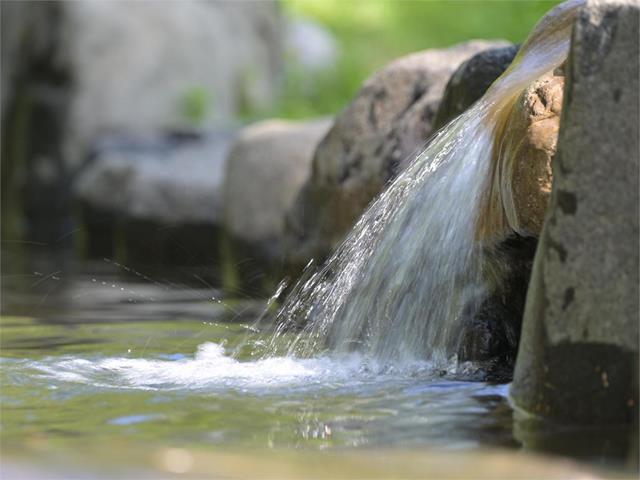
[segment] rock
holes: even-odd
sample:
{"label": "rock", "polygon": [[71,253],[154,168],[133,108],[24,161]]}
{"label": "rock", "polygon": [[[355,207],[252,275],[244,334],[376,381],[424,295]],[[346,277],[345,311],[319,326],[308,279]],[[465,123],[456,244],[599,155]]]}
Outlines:
{"label": "rock", "polygon": [[481,215],[478,236],[487,243],[495,243],[514,232],[523,237],[531,236],[538,237],[542,228],[551,192],[552,178],[552,163],[555,156],[562,104],[564,83],[564,77],[561,71],[548,73],[534,82],[519,95],[508,115],[501,120],[502,124],[498,126],[495,143],[498,147],[493,161],[495,165],[488,205]]}
{"label": "rock", "polygon": [[23,87],[30,100],[23,106],[30,120],[17,129],[25,134],[28,142],[16,166],[23,176],[16,179],[22,190],[22,211],[27,220],[24,233],[27,239],[60,246],[60,240],[65,239],[71,241],[70,233],[74,228],[70,210],[71,198],[69,187],[71,180],[71,172],[64,162],[63,146],[60,141],[64,132],[64,127],[59,118],[64,118],[68,110],[69,91],[63,87],[50,88],[44,84],[33,84]]}
{"label": "rock", "polygon": [[[283,46],[279,8],[274,1],[254,2],[170,2],[160,6],[152,2],[123,1],[119,2],[59,2],[52,6],[45,2],[29,2],[27,8],[2,7],[11,15],[5,22],[11,26],[8,45],[3,47],[3,65],[10,65],[8,76],[15,71],[28,72],[35,63],[41,69],[57,69],[69,78],[74,87],[66,141],[66,158],[72,165],[81,162],[87,149],[102,135],[115,132],[146,134],[164,130],[182,130],[196,127],[207,128],[235,122],[239,113],[249,108],[263,108],[271,103],[280,85],[283,63]],[[32,40],[22,45],[19,36]]]}
{"label": "rock", "polygon": [[[560,116],[564,78],[559,71],[549,73],[530,85],[515,100],[511,109],[502,120],[495,143],[500,146],[493,160],[496,166],[489,196],[492,201],[480,217],[484,222],[480,224],[478,236],[482,243],[487,289],[479,292],[467,303],[458,350],[458,359],[462,362],[473,362],[475,376],[482,379],[503,382],[511,380],[520,336],[522,316],[538,237],[543,223],[552,183],[551,165],[555,152]],[[436,118],[438,129],[462,113],[480,98],[490,86],[508,67],[519,50],[517,45],[484,50],[460,65],[449,81]]]}
{"label": "rock", "polygon": [[510,45],[483,50],[461,64],[449,79],[441,102],[439,106],[434,124],[437,130],[465,111],[474,103],[483,96],[489,87],[508,67],[518,52],[519,45]]}
{"label": "rock", "polygon": [[327,132],[332,123],[328,118],[313,121],[293,122],[270,120],[255,124],[242,130],[229,155],[224,190],[224,228],[233,241],[230,243],[235,263],[241,262],[245,272],[238,275],[244,278],[254,275],[274,274],[274,266],[283,264],[284,251],[285,217],[310,174],[312,157],[318,143]]}
{"label": "rock", "polygon": [[486,291],[481,292],[467,306],[468,313],[465,321],[458,352],[460,360],[481,363],[486,378],[501,381],[511,381],[520,337],[522,318],[538,238],[544,221],[552,186],[552,163],[555,156],[562,104],[564,79],[560,71],[550,72],[535,81],[519,94],[498,127],[495,144],[499,146],[493,158],[495,168],[488,197],[490,201],[480,215],[478,238],[483,251]]}
{"label": "rock", "polygon": [[453,71],[466,59],[484,49],[506,45],[503,41],[473,41],[449,48],[420,52],[398,59],[367,80],[352,102],[336,119],[334,125],[318,147],[313,160],[313,173],[288,217],[288,231],[296,248],[289,253],[292,264],[304,264],[312,257],[324,258],[338,244],[369,203],[397,173],[415,150],[423,145],[433,131],[434,118],[446,84]]}
{"label": "rock", "polygon": [[[270,106],[278,91],[282,80],[284,51],[280,9],[275,0],[256,2],[205,2],[186,0],[179,2],[2,2],[2,107],[3,129],[8,141],[3,143],[3,186],[17,184],[17,188],[2,188],[3,205],[18,205],[22,202],[21,189],[30,189],[27,200],[35,205],[24,205],[30,220],[62,218],[51,223],[65,226],[65,231],[47,235],[51,242],[74,227],[67,226],[68,213],[49,208],[69,201],[69,185],[97,141],[105,135],[147,137],[172,132],[196,132],[229,127],[237,122],[241,113]],[[56,172],[57,177],[42,188],[35,172]]]}
{"label": "rock", "polygon": [[[59,68],[57,60],[53,54],[57,47],[60,34],[58,18],[60,6],[55,2],[41,1],[22,2],[18,1],[0,2],[0,19],[2,27],[1,58],[1,109],[3,121],[13,99],[23,82],[27,80],[42,80],[42,76],[48,76]],[[37,63],[40,67],[48,63],[47,67],[36,72],[32,71]]]}
{"label": "rock", "polygon": [[210,134],[202,139],[198,138],[174,141],[170,138],[155,138],[143,143],[115,141],[99,147],[92,162],[83,171],[75,183],[74,192],[77,198],[99,209],[106,210],[131,218],[153,220],[162,224],[189,223],[219,223],[222,215],[221,192],[226,156],[234,136],[229,130]]}
{"label": "rock", "polygon": [[638,46],[640,3],[630,0],[589,0],[576,19],[567,69],[567,83],[550,206],[536,255],[523,323],[523,333],[510,395],[519,409],[565,422],[592,423],[631,423],[638,414],[638,360],[639,208],[639,52]]}
{"label": "rock", "polygon": [[209,128],[233,123],[241,111],[269,106],[278,90],[282,69],[281,17],[275,1],[253,2],[210,2],[188,1],[159,3],[128,1],[124,2],[64,2],[63,14],[65,36],[60,54],[64,56],[76,88],[72,104],[67,147],[70,161],[80,160],[85,150],[99,135],[110,132],[132,132],[140,134],[165,130],[182,130],[196,127]]}
{"label": "rock", "polygon": [[1,2],[2,38],[2,86],[1,107],[3,132],[1,190],[2,200],[3,238],[14,240],[21,238],[57,246],[69,239],[68,233],[74,229],[70,213],[69,183],[71,173],[64,161],[63,135],[71,94],[70,81],[54,52],[59,44],[60,33],[58,21],[61,4],[55,2]]}
{"label": "rock", "polygon": [[[204,228],[208,230],[217,229],[222,220],[222,185],[227,154],[235,134],[230,131],[218,131],[203,137],[151,137],[142,139],[110,138],[98,145],[91,161],[82,171],[74,183],[74,197],[84,210],[84,221],[96,232],[95,239],[89,238],[89,243],[100,241],[106,231],[125,226],[129,236],[139,237],[149,245],[152,238],[164,229],[172,228],[174,234],[185,238],[182,246],[186,251],[195,250],[194,243],[199,243],[199,239],[182,235],[178,230]],[[127,256],[133,261],[142,257],[150,257],[142,244],[140,248],[129,245]],[[157,252],[159,264],[166,260],[162,252]],[[212,244],[207,247],[212,253],[217,247]],[[108,247],[106,253],[99,249],[103,257],[114,247]],[[139,241],[132,238],[128,243]]]}
{"label": "rock", "polygon": [[295,69],[310,73],[315,73],[333,68],[337,65],[339,51],[337,42],[333,35],[321,25],[310,19],[296,16],[288,20],[286,24],[285,46],[289,61],[293,63]]}
{"label": "rock", "polygon": [[541,231],[551,192],[552,180],[552,164],[556,151],[562,106],[564,83],[564,76],[552,73],[534,82],[519,98],[509,120],[510,132],[501,144],[499,161],[501,165],[503,190],[502,194],[504,207],[509,225],[515,232],[522,236],[532,235],[538,237]]}
{"label": "rock", "polygon": [[535,237],[522,237],[516,234],[511,234],[496,244],[483,247],[485,266],[489,271],[486,275],[487,286],[468,302],[465,308],[458,348],[458,361],[463,362],[472,362],[476,378],[486,381],[507,382],[512,379],[521,330],[522,319],[537,241]]}
{"label": "rock", "polygon": [[469,303],[458,350],[459,359],[464,362],[471,361],[482,368],[480,377],[497,381],[509,381],[512,377],[520,336],[526,296],[538,239],[544,220],[552,187],[552,164],[556,149],[563,95],[564,79],[562,69],[556,69],[533,82],[512,100],[498,120],[496,131],[493,175],[487,197],[488,202],[479,217],[478,238],[482,250],[486,290],[480,292]]}
{"label": "rock", "polygon": [[19,61],[20,52],[25,46],[23,39],[29,20],[27,20],[27,11],[28,5],[24,2],[2,2],[0,5],[0,19],[2,30],[2,42],[0,43],[1,57],[1,79],[0,112],[3,121],[11,98],[14,94],[14,85],[17,85],[17,80],[20,76],[20,67],[22,66]]}

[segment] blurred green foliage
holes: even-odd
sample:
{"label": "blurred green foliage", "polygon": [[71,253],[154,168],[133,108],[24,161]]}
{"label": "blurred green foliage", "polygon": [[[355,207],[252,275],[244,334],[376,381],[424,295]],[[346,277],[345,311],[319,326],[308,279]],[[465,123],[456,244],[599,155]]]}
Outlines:
{"label": "blurred green foliage", "polygon": [[198,86],[194,86],[185,91],[181,100],[181,110],[185,118],[195,126],[200,126],[209,113],[210,105],[210,94],[204,87]]}
{"label": "blurred green foliage", "polygon": [[293,67],[289,69],[283,95],[275,112],[269,113],[284,117],[297,118],[336,113],[348,103],[367,77],[393,59],[408,53],[430,48],[447,46],[470,39],[504,39],[514,42],[522,42],[536,22],[551,8],[560,2],[556,0],[281,0],[286,15],[307,17],[321,24],[333,34],[340,45],[341,57],[336,68],[310,78]]}

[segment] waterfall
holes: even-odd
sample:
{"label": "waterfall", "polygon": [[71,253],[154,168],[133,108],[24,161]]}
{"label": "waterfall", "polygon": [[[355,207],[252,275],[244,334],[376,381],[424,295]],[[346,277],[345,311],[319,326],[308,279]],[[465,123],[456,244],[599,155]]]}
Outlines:
{"label": "waterfall", "polygon": [[286,344],[286,353],[297,356],[308,356],[330,352],[339,354],[356,350],[373,359],[388,363],[399,363],[422,359],[446,363],[455,357],[462,321],[473,307],[473,299],[484,291],[487,266],[482,245],[490,241],[496,230],[508,228],[509,213],[492,187],[500,163],[495,153],[497,140],[518,95],[535,79],[561,65],[567,57],[573,19],[582,1],[570,0],[551,10],[536,26],[509,68],[474,106],[437,132],[424,149],[369,207],[334,254],[322,267],[308,269],[285,301],[277,316],[277,328],[271,344],[271,353],[280,352],[283,337],[297,332]]}

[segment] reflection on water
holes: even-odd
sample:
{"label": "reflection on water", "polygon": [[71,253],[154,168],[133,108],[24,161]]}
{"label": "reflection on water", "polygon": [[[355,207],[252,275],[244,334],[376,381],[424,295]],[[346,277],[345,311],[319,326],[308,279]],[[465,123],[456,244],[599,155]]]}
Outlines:
{"label": "reflection on water", "polygon": [[[356,355],[299,359],[285,357],[252,359],[253,350],[259,349],[271,335],[269,322],[255,322],[264,313],[265,301],[222,298],[220,291],[197,280],[174,279],[179,272],[153,277],[126,271],[113,262],[78,263],[65,256],[8,256],[3,254],[1,338],[2,422],[0,433],[2,444],[15,454],[41,451],[43,444],[50,451],[71,453],[90,445],[106,445],[84,455],[84,461],[96,466],[114,445],[126,440],[140,455],[130,459],[132,469],[146,466],[145,453],[159,449],[258,448],[295,448],[338,451],[389,447],[406,449],[427,447],[469,452],[481,447],[520,448],[523,441],[529,449],[562,452],[608,465],[624,457],[628,449],[626,432],[610,432],[608,443],[589,442],[589,448],[573,440],[576,432],[549,433],[542,445],[528,429],[514,432],[512,413],[506,398],[508,386],[450,380],[435,373],[430,364],[417,362],[401,370],[378,364]],[[577,450],[566,449],[567,445],[577,445]]]}

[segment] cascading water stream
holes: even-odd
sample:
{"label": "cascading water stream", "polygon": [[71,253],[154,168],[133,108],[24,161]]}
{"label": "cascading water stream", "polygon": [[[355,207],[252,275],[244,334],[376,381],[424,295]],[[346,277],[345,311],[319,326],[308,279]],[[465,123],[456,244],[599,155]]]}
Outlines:
{"label": "cascading water stream", "polygon": [[486,232],[486,224],[508,224],[509,213],[500,202],[500,218],[486,218],[489,206],[497,200],[489,193],[500,168],[496,145],[500,130],[521,91],[537,78],[561,65],[567,57],[573,20],[582,0],[570,0],[553,9],[538,23],[509,68],[472,108],[440,130],[417,157],[371,205],[336,252],[321,269],[306,273],[306,278],[295,287],[278,314],[278,325],[269,354],[280,353],[281,336],[293,328],[302,329],[287,345],[286,353],[297,356],[308,356],[331,351],[339,354],[355,350],[376,361],[400,364],[420,359],[447,364],[454,357],[463,315],[484,287],[485,260],[482,253],[482,243],[491,241],[491,231]]}
{"label": "cascading water stream", "polygon": [[[318,270],[307,270],[278,312],[275,332],[268,341],[260,330],[244,324],[241,338],[229,345],[227,335],[200,346],[194,357],[182,355],[145,358],[146,346],[139,352],[96,358],[66,356],[10,361],[15,375],[84,386],[88,388],[155,391],[264,392],[318,391],[327,388],[361,389],[419,378],[431,380],[444,371],[458,374],[456,354],[464,318],[469,317],[486,287],[487,278],[500,268],[483,256],[484,247],[509,228],[510,203],[499,197],[503,187],[499,143],[511,111],[522,90],[539,77],[561,65],[567,56],[573,19],[583,0],[570,0],[552,10],[538,24],[509,68],[473,107],[439,131],[415,159],[371,205],[330,260]],[[269,301],[269,309],[279,292]]]}
{"label": "cascading water stream", "polygon": [[[368,209],[332,258],[322,268],[307,270],[277,314],[275,325],[269,315],[285,287],[284,281],[259,315],[256,299],[223,301],[212,287],[197,289],[172,283],[169,278],[156,280],[110,259],[108,267],[82,264],[61,275],[53,266],[69,264],[67,255],[13,259],[13,271],[3,272],[3,306],[0,364],[1,406],[0,439],[3,443],[3,472],[13,476],[69,478],[249,476],[422,476],[426,475],[473,476],[473,472],[550,476],[591,475],[581,468],[547,469],[546,459],[527,461],[527,449],[592,462],[618,476],[629,454],[629,430],[610,424],[589,427],[596,442],[584,442],[585,426],[553,428],[516,418],[508,399],[509,385],[467,380],[496,379],[489,366],[458,347],[479,331],[468,316],[490,314],[478,300],[507,277],[506,270],[518,268],[492,250],[514,226],[515,202],[507,182],[515,161],[507,146],[522,139],[508,123],[530,83],[562,64],[568,52],[571,24],[581,1],[571,0],[550,12],[535,29],[510,68],[475,106],[435,134],[427,146]],[[591,375],[599,383],[604,370]],[[610,388],[617,388],[615,370]]]}

